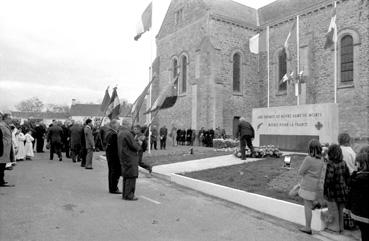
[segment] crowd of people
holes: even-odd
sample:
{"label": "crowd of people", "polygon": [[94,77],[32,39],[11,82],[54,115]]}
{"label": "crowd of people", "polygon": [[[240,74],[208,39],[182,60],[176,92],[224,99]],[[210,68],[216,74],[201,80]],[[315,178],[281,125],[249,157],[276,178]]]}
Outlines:
{"label": "crowd of people", "polygon": [[306,225],[300,231],[308,234],[312,234],[311,228],[312,210],[321,206],[322,199],[328,202],[329,218],[331,222],[336,223],[337,229],[332,231],[344,232],[344,208],[351,212],[351,216],[357,223],[360,229],[363,240],[369,240],[369,207],[368,203],[369,197],[369,146],[363,146],[357,155],[350,146],[351,140],[350,136],[344,132],[338,136],[338,144],[332,144],[327,147],[323,147],[319,141],[314,139],[310,141],[308,149],[308,155],[304,160],[298,172],[301,177],[302,177],[298,194],[304,201]]}

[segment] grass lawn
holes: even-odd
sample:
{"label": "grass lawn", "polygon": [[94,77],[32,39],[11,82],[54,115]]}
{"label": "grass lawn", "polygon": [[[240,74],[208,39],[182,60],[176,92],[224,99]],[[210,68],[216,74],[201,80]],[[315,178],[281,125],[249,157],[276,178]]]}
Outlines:
{"label": "grass lawn", "polygon": [[288,194],[289,190],[298,182],[297,172],[305,156],[299,155],[293,155],[291,161],[291,165],[292,169],[289,170],[282,167],[283,165],[283,158],[269,158],[262,160],[238,165],[230,166],[183,174],[188,177],[210,182],[230,187],[279,199],[300,204],[302,204],[302,199],[298,197],[290,197]]}
{"label": "grass lawn", "polygon": [[[144,154],[144,159],[143,157],[144,162],[153,165],[160,165],[173,163],[187,161],[200,159],[212,157],[232,154],[232,152],[217,151],[212,148],[209,148],[197,146],[190,147],[192,146],[167,146],[167,150],[152,150],[150,155],[146,151]],[[190,154],[190,149],[193,148],[193,153],[195,154]]]}

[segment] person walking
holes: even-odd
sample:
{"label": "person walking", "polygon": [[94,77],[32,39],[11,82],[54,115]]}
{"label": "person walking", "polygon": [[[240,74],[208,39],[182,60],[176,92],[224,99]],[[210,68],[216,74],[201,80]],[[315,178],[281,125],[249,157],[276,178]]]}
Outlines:
{"label": "person walking", "polygon": [[160,128],[159,132],[160,138],[160,147],[161,151],[163,148],[165,151],[166,147],[166,143],[168,132],[168,131],[165,125],[164,126]]}
{"label": "person walking", "polygon": [[136,142],[133,135],[130,130],[131,126],[131,122],[127,119],[122,120],[122,127],[119,131],[118,136],[118,153],[121,165],[122,170],[123,182],[123,193],[122,197],[124,200],[128,200],[135,201],[139,199],[135,197],[135,192],[136,180],[138,177],[138,166],[139,158],[138,153],[141,149],[142,142],[140,141]]}
{"label": "person walking", "polygon": [[312,234],[311,225],[312,216],[313,202],[317,197],[319,180],[321,176],[324,162],[322,156],[322,149],[321,145],[319,141],[314,139],[309,142],[308,149],[308,156],[304,160],[298,171],[298,175],[302,177],[300,188],[298,195],[304,200],[305,220],[305,227],[299,230],[307,234]]}
{"label": "person walking", "polygon": [[34,158],[33,144],[34,138],[32,136],[32,132],[30,129],[27,134],[25,136],[25,143],[26,141],[25,148],[26,160],[32,160],[33,156]]}
{"label": "person walking", "polygon": [[50,147],[50,160],[53,160],[54,153],[56,153],[58,155],[59,161],[62,161],[62,141],[63,131],[56,121],[54,121],[48,131],[47,136],[47,142],[49,143]]}
{"label": "person walking", "polygon": [[350,210],[351,216],[357,223],[360,229],[361,233],[362,241],[369,241],[369,210],[368,206],[369,194],[369,154],[365,153],[360,153],[356,158],[356,162],[358,165],[358,170],[353,172],[351,176],[350,187],[346,209]]}
{"label": "person walking", "polygon": [[86,160],[85,169],[92,169],[93,152],[95,148],[94,137],[93,138],[92,128],[93,126],[91,118],[86,120],[86,125],[84,129],[85,144],[86,150]]}
{"label": "person walking", "polygon": [[115,194],[119,194],[123,193],[119,191],[118,184],[122,171],[118,154],[118,132],[120,125],[119,121],[115,119],[114,119],[109,123],[110,128],[105,130],[106,140],[105,151],[106,149],[106,156],[108,167],[108,177],[109,189],[109,193]]}
{"label": "person walking", "polygon": [[4,178],[5,174],[6,164],[10,162],[14,162],[14,154],[12,144],[12,135],[11,130],[9,125],[11,124],[12,119],[10,114],[6,113],[2,115],[0,115],[0,187],[9,187],[8,182],[6,182]]}
{"label": "person walking", "polygon": [[247,120],[243,117],[241,117],[239,121],[237,132],[237,138],[241,139],[240,140],[240,142],[241,156],[242,160],[246,160],[246,155],[245,150],[246,144],[250,149],[251,153],[255,152],[252,144],[252,141],[255,135],[254,130],[254,129],[250,123],[246,121]]}
{"label": "person walking", "polygon": [[37,153],[41,153],[45,151],[43,151],[44,145],[44,139],[46,131],[46,129],[42,123],[41,122],[37,122],[35,128],[35,133],[36,145],[36,149]]}
{"label": "person walking", "polygon": [[343,160],[343,155],[340,146],[336,144],[331,144],[328,149],[328,159],[327,166],[326,175],[324,183],[324,196],[327,201],[334,203],[338,211],[338,217],[333,218],[338,221],[339,232],[342,233],[344,230],[344,225],[343,212],[344,206],[347,201],[347,198],[349,190],[348,183],[350,176],[349,169],[346,164]]}
{"label": "person walking", "polygon": [[71,157],[73,162],[80,162],[81,160],[81,154],[82,142],[82,138],[83,128],[80,121],[76,121],[70,128],[70,133],[71,153]]}

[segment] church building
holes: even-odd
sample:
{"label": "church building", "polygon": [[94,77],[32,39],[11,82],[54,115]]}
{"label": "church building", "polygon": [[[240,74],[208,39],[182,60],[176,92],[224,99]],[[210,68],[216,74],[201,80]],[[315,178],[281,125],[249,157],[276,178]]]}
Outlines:
{"label": "church building", "polygon": [[[367,0],[336,0],[337,50],[336,56],[333,47],[325,49],[326,36],[333,12],[334,4],[332,0],[277,0],[259,9],[255,9],[230,0],[172,0],[161,27],[156,37],[157,55],[155,62],[154,75],[159,81],[154,82],[152,92],[154,101],[160,91],[179,73],[178,90],[178,98],[174,107],[161,111],[158,116],[159,126],[166,125],[170,131],[173,124],[178,128],[199,130],[202,126],[207,129],[219,127],[225,129],[227,134],[232,135],[240,117],[244,117],[251,122],[253,109],[271,107],[334,103],[338,104],[339,132],[346,132],[356,139],[369,138],[369,4]],[[298,99],[293,81],[284,81],[283,77],[297,72],[297,68],[302,73]],[[259,53],[250,52],[249,39],[259,33]],[[295,23],[299,15],[299,38],[297,39]],[[283,48],[287,37],[292,28],[287,48]],[[299,48],[299,61],[297,61],[297,48]],[[335,83],[335,69],[337,78]]]}

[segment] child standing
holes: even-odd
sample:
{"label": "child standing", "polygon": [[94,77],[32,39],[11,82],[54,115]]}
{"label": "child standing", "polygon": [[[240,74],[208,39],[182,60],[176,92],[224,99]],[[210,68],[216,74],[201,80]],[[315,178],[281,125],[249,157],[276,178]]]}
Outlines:
{"label": "child standing", "polygon": [[23,161],[25,159],[26,155],[25,150],[25,146],[24,141],[25,143],[25,137],[21,130],[18,130],[16,134],[17,147],[18,147],[16,155],[16,160],[19,161]]}
{"label": "child standing", "polygon": [[30,130],[25,136],[25,140],[26,142],[25,146],[26,160],[32,160],[32,157],[34,157],[33,146],[32,141],[33,143],[34,139],[31,135],[32,134]]}
{"label": "child standing", "polygon": [[324,195],[327,200],[331,202],[335,203],[338,211],[338,217],[334,218],[338,220],[339,231],[341,234],[344,230],[344,223],[343,214],[344,204],[346,203],[349,189],[347,184],[349,180],[350,176],[349,170],[346,164],[343,160],[343,155],[340,146],[336,144],[331,144],[328,149],[328,160],[327,164],[326,175],[324,185]]}

